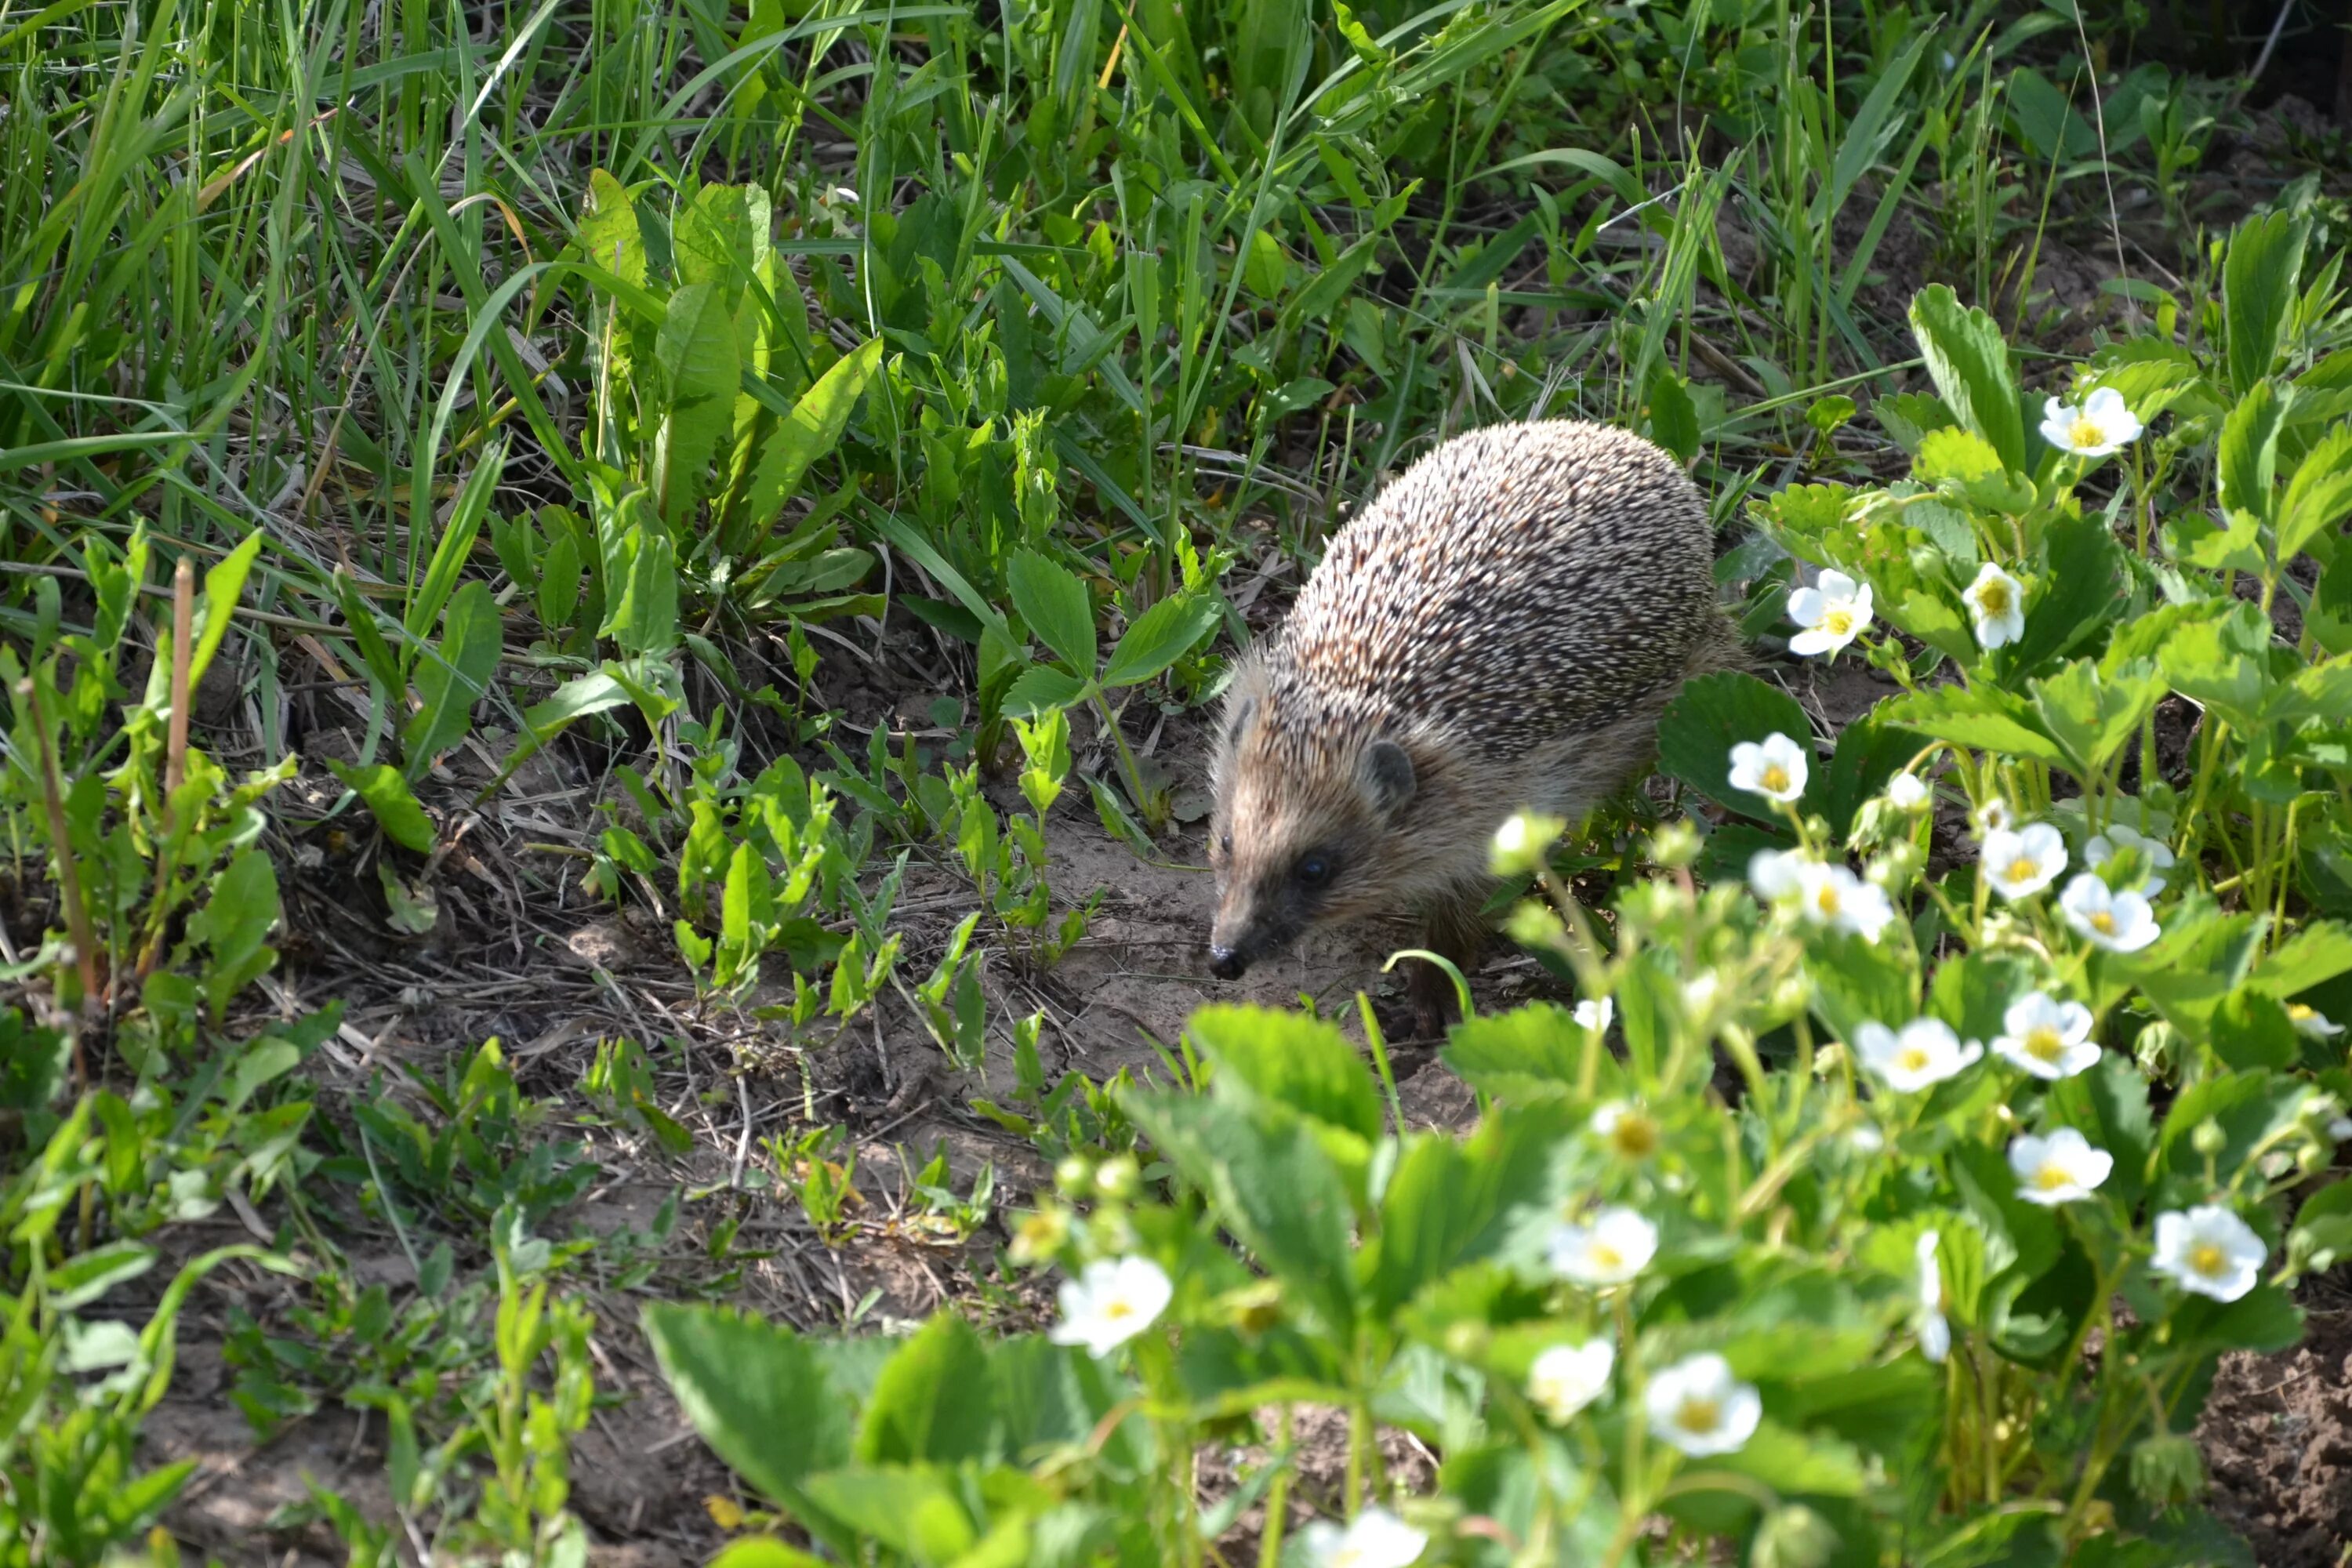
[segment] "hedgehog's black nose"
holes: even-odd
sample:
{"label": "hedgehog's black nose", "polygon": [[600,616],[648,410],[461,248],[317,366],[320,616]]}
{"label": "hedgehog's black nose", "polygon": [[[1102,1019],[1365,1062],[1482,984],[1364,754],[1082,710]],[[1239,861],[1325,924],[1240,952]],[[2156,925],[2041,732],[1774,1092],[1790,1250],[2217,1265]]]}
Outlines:
{"label": "hedgehog's black nose", "polygon": [[1237,951],[1230,947],[1212,945],[1209,952],[1211,972],[1216,977],[1224,981],[1241,978],[1247,969],[1247,962]]}

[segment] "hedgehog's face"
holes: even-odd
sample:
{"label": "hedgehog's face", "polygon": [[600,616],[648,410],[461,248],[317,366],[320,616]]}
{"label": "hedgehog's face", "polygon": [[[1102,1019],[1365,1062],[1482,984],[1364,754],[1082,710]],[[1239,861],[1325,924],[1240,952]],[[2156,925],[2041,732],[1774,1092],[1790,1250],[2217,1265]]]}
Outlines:
{"label": "hedgehog's face", "polygon": [[1255,728],[1256,703],[1246,700],[1236,705],[1221,753],[1209,858],[1217,878],[1218,906],[1210,939],[1210,968],[1219,978],[1238,978],[1253,963],[1283,949],[1313,924],[1371,912],[1393,901],[1387,868],[1394,865],[1403,818],[1416,793],[1415,767],[1402,746],[1380,739],[1345,752],[1325,752],[1303,766]]}

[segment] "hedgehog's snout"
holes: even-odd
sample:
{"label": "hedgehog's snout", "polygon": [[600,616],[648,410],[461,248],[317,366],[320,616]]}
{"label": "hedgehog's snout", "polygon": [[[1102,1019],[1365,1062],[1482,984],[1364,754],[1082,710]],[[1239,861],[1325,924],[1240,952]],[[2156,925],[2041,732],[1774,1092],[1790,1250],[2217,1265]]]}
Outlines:
{"label": "hedgehog's snout", "polygon": [[1249,961],[1239,952],[1232,947],[1213,942],[1209,950],[1209,966],[1213,976],[1222,980],[1237,980],[1245,973]]}

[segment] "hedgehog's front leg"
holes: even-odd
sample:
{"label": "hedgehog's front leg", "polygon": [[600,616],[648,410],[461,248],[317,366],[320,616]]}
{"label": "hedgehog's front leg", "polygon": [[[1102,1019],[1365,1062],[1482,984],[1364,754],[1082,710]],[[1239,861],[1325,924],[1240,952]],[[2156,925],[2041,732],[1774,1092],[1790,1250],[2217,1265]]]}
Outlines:
{"label": "hedgehog's front leg", "polygon": [[[1486,929],[1480,916],[1481,899],[1458,893],[1435,900],[1427,907],[1423,948],[1454,963],[1465,977],[1472,972],[1486,943]],[[1459,1018],[1459,1002],[1453,977],[1438,964],[1414,959],[1410,964],[1407,979],[1407,994],[1417,1040],[1442,1041],[1449,1024]]]}

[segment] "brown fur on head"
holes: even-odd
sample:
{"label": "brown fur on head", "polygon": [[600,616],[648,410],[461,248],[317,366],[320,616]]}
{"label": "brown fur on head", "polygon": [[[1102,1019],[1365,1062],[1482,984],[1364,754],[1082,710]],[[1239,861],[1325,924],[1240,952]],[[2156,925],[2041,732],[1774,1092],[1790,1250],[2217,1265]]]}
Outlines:
{"label": "brown fur on head", "polygon": [[1209,848],[1219,897],[1210,943],[1213,970],[1229,979],[1286,946],[1310,927],[1370,914],[1411,912],[1455,892],[1463,851],[1483,845],[1475,806],[1464,799],[1455,749],[1433,728],[1402,734],[1327,721],[1296,687],[1282,681],[1262,652],[1244,659],[1226,695],[1213,766],[1216,803]]}

